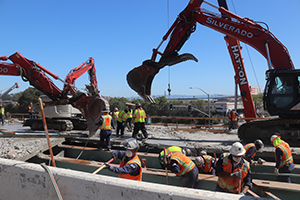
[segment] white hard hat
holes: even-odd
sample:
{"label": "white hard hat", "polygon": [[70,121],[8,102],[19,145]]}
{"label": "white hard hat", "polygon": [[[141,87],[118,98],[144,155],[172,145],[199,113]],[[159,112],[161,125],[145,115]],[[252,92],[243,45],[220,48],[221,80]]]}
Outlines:
{"label": "white hard hat", "polygon": [[125,148],[126,149],[131,150],[135,150],[139,149],[139,145],[136,140],[137,139],[132,138],[128,138],[130,139],[127,139],[123,141],[122,140],[121,146],[122,144]]}
{"label": "white hard hat", "polygon": [[270,139],[271,143],[277,136],[278,138],[278,135],[272,135]]}
{"label": "white hard hat", "polygon": [[201,166],[204,164],[204,159],[200,156],[199,156],[195,158],[195,161],[196,165]]}
{"label": "white hard hat", "polygon": [[244,155],[246,151],[245,150],[243,146],[240,142],[235,142],[231,147],[229,151],[232,155],[239,156],[240,156]]}

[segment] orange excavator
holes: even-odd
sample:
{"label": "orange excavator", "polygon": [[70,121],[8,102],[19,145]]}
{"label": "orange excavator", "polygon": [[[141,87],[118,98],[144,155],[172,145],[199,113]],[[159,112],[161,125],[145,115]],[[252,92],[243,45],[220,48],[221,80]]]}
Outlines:
{"label": "orange excavator", "polygon": [[[295,146],[299,146],[300,134],[300,89],[299,85],[300,79],[300,71],[295,69],[287,48],[267,29],[263,27],[255,21],[248,18],[243,18],[229,11],[228,10],[226,0],[218,0],[220,6],[216,6],[203,0],[191,0],[185,9],[180,13],[175,21],[164,36],[162,42],[153,51],[151,59],[143,62],[141,66],[135,68],[127,74],[127,81],[130,87],[146,100],[154,102],[151,96],[151,85],[154,78],[160,69],[188,60],[198,61],[192,54],[178,54],[181,48],[195,30],[197,23],[222,33],[225,34],[225,39],[235,71],[235,81],[239,86],[244,105],[245,117],[256,119],[256,114],[245,70],[240,51],[241,49],[239,42],[243,42],[251,46],[263,55],[267,59],[268,67],[266,74],[267,81],[265,86],[264,95],[264,108],[268,111],[270,115],[276,116],[274,119],[261,121],[257,120],[249,120],[239,128],[238,133],[240,139],[245,142],[251,142],[259,138],[267,144],[270,143],[270,137],[277,130],[284,140]],[[200,7],[205,3],[218,10],[221,13],[215,13]],[[163,53],[159,51],[160,45],[169,38],[169,41]],[[291,89],[287,94],[286,85],[290,85]],[[156,61],[157,55],[161,55],[160,60]]]}
{"label": "orange excavator", "polygon": [[[45,94],[53,101],[49,102],[45,102],[45,106],[62,105],[70,104],[74,107],[80,110],[86,120],[89,132],[89,135],[93,135],[97,129],[96,124],[100,118],[101,112],[104,108],[109,108],[108,102],[100,96],[97,84],[96,73],[94,63],[94,59],[90,57],[87,61],[83,63],[69,72],[64,80],[60,79],[56,74],[54,74],[37,63],[24,57],[24,56],[17,52],[8,57],[6,56],[1,56],[0,60],[5,61],[9,60],[12,62],[0,62],[0,75],[21,76],[22,80],[27,82],[31,85]],[[88,72],[90,79],[90,84],[86,85],[87,93],[79,92],[74,86],[75,80],[86,72]],[[51,77],[64,83],[63,90],[59,89],[47,75],[48,73]]]}

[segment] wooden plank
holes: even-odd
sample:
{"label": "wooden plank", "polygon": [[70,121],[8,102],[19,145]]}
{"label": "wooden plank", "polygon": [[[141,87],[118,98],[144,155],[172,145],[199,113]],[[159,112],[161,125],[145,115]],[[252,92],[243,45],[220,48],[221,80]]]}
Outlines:
{"label": "wooden plank", "polygon": [[262,180],[256,179],[252,179],[252,183],[260,187],[268,188],[279,189],[294,190],[298,192],[300,192],[300,189],[299,184],[289,183],[274,181]]}
{"label": "wooden plank", "polygon": [[[86,150],[97,151],[101,152],[98,148],[92,147],[74,146],[76,145],[59,145],[59,147],[64,148],[73,149]],[[158,156],[158,154],[153,153],[141,152],[137,152],[137,155],[144,156],[154,157],[157,158]],[[101,151],[107,153],[112,153],[113,151],[114,150],[110,150],[108,151]]]}
{"label": "wooden plank", "polygon": [[249,189],[247,192],[248,193],[253,196],[256,197],[261,197]]}
{"label": "wooden plank", "polygon": [[267,195],[273,198],[273,199],[280,200],[280,198],[279,198],[270,192],[264,190],[263,187],[259,186],[252,182],[253,186],[257,186],[256,187]]}

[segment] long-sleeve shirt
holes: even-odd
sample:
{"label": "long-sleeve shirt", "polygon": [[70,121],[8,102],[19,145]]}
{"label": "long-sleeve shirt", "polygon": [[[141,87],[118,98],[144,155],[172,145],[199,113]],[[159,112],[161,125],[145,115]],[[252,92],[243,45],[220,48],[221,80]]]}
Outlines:
{"label": "long-sleeve shirt", "polygon": [[256,154],[256,148],[254,147],[250,147],[247,152],[245,156],[245,158],[248,162],[252,163],[254,159],[254,156],[252,159],[252,156],[255,152]]}
{"label": "long-sleeve shirt", "polygon": [[[216,175],[218,175],[218,173],[223,172],[223,165],[222,167],[223,159],[223,153],[218,160],[216,166]],[[231,174],[234,170],[235,169],[241,167],[241,166],[244,162],[244,159],[240,159],[242,160],[234,167],[233,161],[232,159],[232,155],[229,155],[229,159],[231,163],[232,167]],[[246,176],[243,180],[243,183],[246,183],[244,184],[250,187],[252,186],[250,172],[249,174],[250,170],[250,168]]]}
{"label": "long-sleeve shirt", "polygon": [[171,161],[170,165],[167,165],[167,169],[171,171],[173,173],[179,173],[180,171],[180,167],[178,163],[174,160],[171,160]]}
{"label": "long-sleeve shirt", "polygon": [[[126,165],[122,167],[114,167],[112,166],[108,169],[111,171],[118,174],[130,174],[134,176],[138,175],[139,173],[139,168],[138,164],[134,163],[132,164]],[[132,158],[130,158],[126,156],[125,155],[126,152],[127,151],[124,151],[114,150],[113,153],[117,153],[117,159],[122,159],[125,156],[124,162],[126,163]]]}

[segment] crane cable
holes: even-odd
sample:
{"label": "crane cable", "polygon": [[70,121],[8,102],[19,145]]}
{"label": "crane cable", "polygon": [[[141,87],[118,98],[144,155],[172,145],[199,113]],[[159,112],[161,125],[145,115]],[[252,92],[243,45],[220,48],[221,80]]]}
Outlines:
{"label": "crane cable", "polygon": [[[170,97],[171,88],[170,87],[170,66],[168,66],[168,89],[167,89],[169,97]],[[169,29],[169,0],[167,0],[167,26]]]}
{"label": "crane cable", "polygon": [[[257,86],[260,87],[256,73],[255,69],[254,68],[250,53],[249,54],[248,46],[249,45],[245,44],[246,49],[250,62],[254,75],[257,83]],[[231,0],[234,12],[237,14],[233,1],[234,0]]]}

